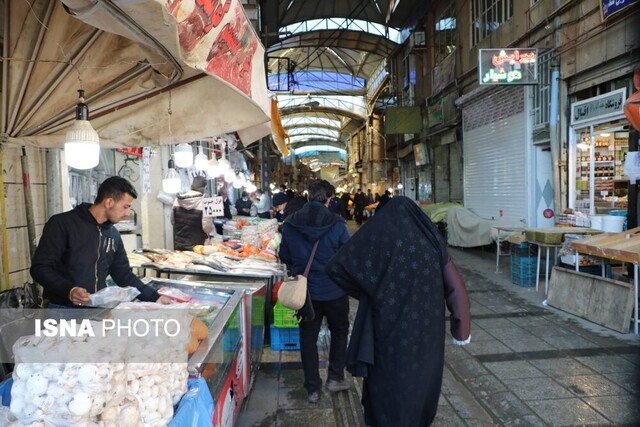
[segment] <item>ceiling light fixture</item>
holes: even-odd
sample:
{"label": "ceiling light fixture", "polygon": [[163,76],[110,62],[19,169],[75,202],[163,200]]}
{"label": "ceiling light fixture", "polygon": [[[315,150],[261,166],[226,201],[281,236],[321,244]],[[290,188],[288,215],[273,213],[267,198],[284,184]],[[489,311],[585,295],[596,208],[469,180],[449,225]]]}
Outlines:
{"label": "ceiling light fixture", "polygon": [[208,169],[209,161],[209,160],[206,154],[204,154],[201,141],[198,149],[198,153],[195,157],[195,159],[194,164],[196,169],[200,171],[204,171]]}
{"label": "ceiling light fixture", "polygon": [[164,179],[162,181],[162,188],[165,193],[172,194],[178,194],[181,190],[181,182],[180,177],[176,171],[174,166],[174,162],[171,158],[168,162],[168,169]]}
{"label": "ceiling light fixture", "polygon": [[178,144],[175,148],[174,152],[175,166],[182,168],[188,168],[193,165],[194,159],[192,147],[189,144],[184,143]]}
{"label": "ceiling light fixture", "polygon": [[78,103],[76,106],[76,119],[71,127],[66,134],[64,147],[66,164],[70,167],[81,170],[91,169],[99,164],[100,150],[98,133],[94,130],[89,121],[89,112],[88,107],[84,102],[84,90],[78,90],[79,96]]}

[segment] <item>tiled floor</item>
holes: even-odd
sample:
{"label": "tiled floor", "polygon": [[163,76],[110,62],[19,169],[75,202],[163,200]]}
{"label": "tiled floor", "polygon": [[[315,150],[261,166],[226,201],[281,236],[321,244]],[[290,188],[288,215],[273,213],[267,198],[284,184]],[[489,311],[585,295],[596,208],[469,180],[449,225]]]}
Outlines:
{"label": "tiled floor", "polygon": [[[473,426],[498,425],[513,426],[640,425],[640,340],[632,334],[621,334],[543,305],[544,294],[531,288],[522,288],[512,284],[508,272],[508,258],[501,259],[503,273],[495,274],[495,255],[490,251],[452,249],[451,253],[466,281],[472,306],[472,343],[464,348],[446,344],[444,379],[435,426]],[[363,422],[359,400],[359,382],[355,380],[352,390],[331,395],[325,390],[318,405],[307,404],[298,352],[281,352],[264,349],[262,365],[253,389],[240,414],[237,426],[362,426]],[[326,359],[326,351],[321,354],[322,367]],[[319,341],[325,347],[326,336]]]}

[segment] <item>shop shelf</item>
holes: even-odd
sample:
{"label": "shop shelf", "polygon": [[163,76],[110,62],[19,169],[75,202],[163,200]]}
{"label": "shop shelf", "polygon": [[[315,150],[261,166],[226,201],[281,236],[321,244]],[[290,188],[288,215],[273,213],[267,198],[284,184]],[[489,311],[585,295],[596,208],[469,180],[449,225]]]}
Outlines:
{"label": "shop shelf", "polygon": [[278,301],[275,305],[273,309],[274,324],[276,328],[294,328],[298,326],[298,322],[295,316],[296,311],[285,307]]}
{"label": "shop shelf", "polygon": [[300,350],[300,337],[298,328],[278,328],[272,323],[270,327],[271,335],[271,341],[270,345],[272,350]]}
{"label": "shop shelf", "polygon": [[511,256],[511,265],[510,269],[511,273],[511,279],[513,283],[522,287],[528,287],[535,286],[537,273],[537,258],[533,257],[519,257]]}

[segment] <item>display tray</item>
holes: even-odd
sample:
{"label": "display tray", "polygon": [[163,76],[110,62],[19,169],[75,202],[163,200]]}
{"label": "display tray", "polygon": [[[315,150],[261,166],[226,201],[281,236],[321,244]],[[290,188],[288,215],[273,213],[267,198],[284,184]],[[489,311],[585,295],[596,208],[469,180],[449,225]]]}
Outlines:
{"label": "display tray", "polygon": [[578,240],[571,242],[573,249],[582,254],[591,255],[623,262],[634,263],[640,262],[640,227],[639,227],[619,233],[604,233],[584,239]]}
{"label": "display tray", "polygon": [[595,234],[602,233],[602,231],[588,228],[578,227],[547,227],[549,228],[527,229],[525,231],[525,235],[528,242],[541,244],[558,245],[562,243],[565,234]]}

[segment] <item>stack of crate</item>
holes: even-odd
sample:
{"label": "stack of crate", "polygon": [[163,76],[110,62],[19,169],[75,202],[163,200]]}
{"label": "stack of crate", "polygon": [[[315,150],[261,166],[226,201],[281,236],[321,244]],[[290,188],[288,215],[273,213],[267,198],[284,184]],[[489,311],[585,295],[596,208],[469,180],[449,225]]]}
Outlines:
{"label": "stack of crate", "polygon": [[273,314],[274,322],[271,326],[271,348],[274,350],[300,350],[300,337],[298,325],[298,322],[295,316],[295,310],[292,310],[285,307],[278,301],[273,308]]}
{"label": "stack of crate", "polygon": [[537,253],[538,247],[536,245],[525,242],[521,243],[510,243],[511,279],[513,284],[523,287],[530,287],[535,286],[537,273]]}

